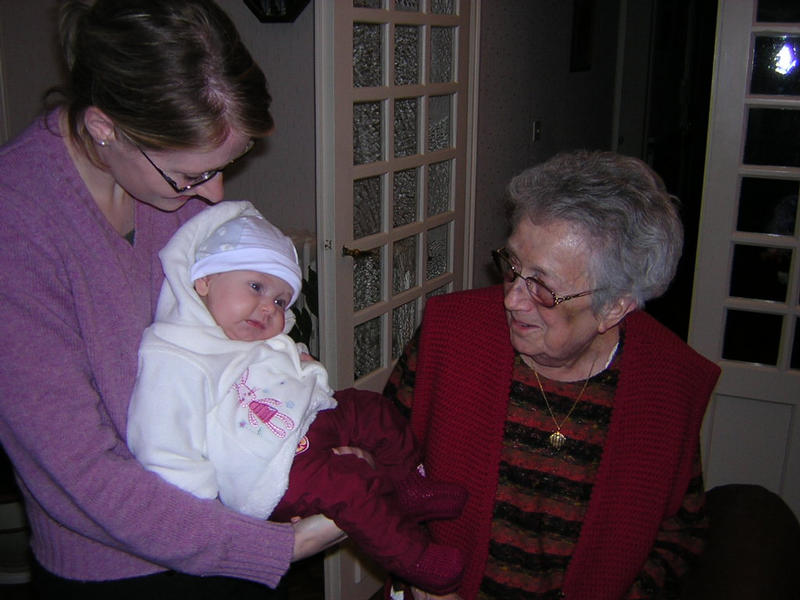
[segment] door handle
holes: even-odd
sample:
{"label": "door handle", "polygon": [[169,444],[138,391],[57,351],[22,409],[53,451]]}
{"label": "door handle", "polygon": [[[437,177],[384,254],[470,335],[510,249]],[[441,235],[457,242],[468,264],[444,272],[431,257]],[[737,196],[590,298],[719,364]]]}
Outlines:
{"label": "door handle", "polygon": [[377,250],[363,250],[355,248],[350,248],[346,246],[342,246],[342,256],[349,256],[356,259],[366,256],[377,256],[378,253]]}

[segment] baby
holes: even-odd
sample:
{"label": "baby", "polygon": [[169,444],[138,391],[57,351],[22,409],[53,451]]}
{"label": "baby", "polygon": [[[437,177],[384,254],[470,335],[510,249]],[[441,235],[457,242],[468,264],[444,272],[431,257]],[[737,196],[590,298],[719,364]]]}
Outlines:
{"label": "baby", "polygon": [[[140,348],[139,371],[129,410],[128,446],[147,469],[199,497],[218,498],[229,507],[253,517],[283,521],[323,512],[370,556],[388,570],[426,591],[443,594],[457,588],[464,560],[459,550],[431,542],[421,521],[454,517],[460,513],[467,495],[459,485],[425,479],[420,451],[406,421],[385,398],[375,393],[351,389],[332,394],[324,367],[299,349],[287,334],[294,322],[290,308],[301,291],[301,275],[294,244],[248,203],[227,201],[203,211],[180,228],[160,254],[166,278],[161,291],[154,324],[145,331]],[[376,466],[352,454],[336,454],[337,447],[356,446],[371,454]]]}

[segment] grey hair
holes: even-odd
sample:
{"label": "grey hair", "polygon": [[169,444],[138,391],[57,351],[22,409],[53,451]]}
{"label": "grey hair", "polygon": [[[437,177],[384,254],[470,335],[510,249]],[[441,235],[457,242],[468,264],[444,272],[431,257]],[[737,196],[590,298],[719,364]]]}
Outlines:
{"label": "grey hair", "polygon": [[683,232],[677,198],[668,193],[661,178],[642,160],[609,152],[576,151],[559,154],[543,163],[528,169],[512,179],[507,190],[507,205],[510,224],[513,230],[524,220],[528,219],[540,226],[559,221],[578,227],[590,243],[591,253],[588,275],[597,291],[592,295],[592,308],[598,314],[617,299],[630,297],[642,308],[645,302],[664,293],[673,279],[683,248]]}

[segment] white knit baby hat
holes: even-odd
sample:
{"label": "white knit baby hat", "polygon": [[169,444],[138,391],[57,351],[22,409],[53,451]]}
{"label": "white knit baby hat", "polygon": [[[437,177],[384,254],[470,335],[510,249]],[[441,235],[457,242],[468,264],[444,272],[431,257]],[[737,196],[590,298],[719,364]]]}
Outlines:
{"label": "white knit baby hat", "polygon": [[198,246],[194,264],[191,269],[191,282],[208,275],[238,270],[246,270],[269,274],[285,280],[294,291],[287,309],[295,302],[300,292],[302,278],[295,247],[291,239],[261,216],[240,216],[222,224],[202,243]]}

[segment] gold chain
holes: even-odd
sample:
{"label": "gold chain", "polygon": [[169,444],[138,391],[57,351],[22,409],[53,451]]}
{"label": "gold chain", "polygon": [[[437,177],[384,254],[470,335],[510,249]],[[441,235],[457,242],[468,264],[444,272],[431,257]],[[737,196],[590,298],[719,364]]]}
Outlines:
{"label": "gold chain", "polygon": [[577,405],[580,401],[585,391],[595,365],[596,359],[594,360],[590,368],[589,373],[575,401],[565,417],[559,424],[555,417],[543,387],[537,371],[533,368],[534,373],[542,396],[547,407],[556,429],[548,438],[550,445],[556,450],[562,448],[565,443],[567,438],[561,432],[561,428],[570,417]]}

